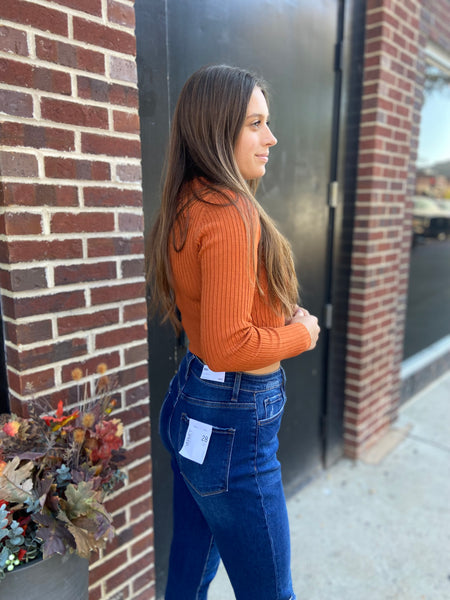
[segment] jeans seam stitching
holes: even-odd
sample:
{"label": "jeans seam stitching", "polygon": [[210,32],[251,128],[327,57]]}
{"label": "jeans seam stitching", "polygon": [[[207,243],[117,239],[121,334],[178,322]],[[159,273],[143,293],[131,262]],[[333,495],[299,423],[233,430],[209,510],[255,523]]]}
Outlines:
{"label": "jeans seam stitching", "polygon": [[199,584],[196,591],[196,599],[198,600],[201,586],[202,584],[206,569],[211,551],[213,544],[214,540],[214,536],[211,534],[210,544],[208,550],[205,561],[204,565]]}

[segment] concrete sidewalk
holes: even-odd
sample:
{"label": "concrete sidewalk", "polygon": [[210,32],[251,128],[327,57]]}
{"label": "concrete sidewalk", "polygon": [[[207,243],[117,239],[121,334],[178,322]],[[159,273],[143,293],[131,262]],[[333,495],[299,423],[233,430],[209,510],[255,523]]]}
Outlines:
{"label": "concrete sidewalk", "polygon": [[[450,375],[450,371],[404,405],[393,429],[360,461],[342,459],[288,500],[292,542],[292,570],[295,591],[299,600],[450,600]],[[208,600],[233,600],[234,594],[222,565],[209,593]]]}

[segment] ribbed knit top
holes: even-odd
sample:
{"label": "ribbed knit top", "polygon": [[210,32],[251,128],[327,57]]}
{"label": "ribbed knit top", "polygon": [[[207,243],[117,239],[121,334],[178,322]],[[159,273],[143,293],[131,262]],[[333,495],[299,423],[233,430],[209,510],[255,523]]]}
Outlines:
{"label": "ribbed knit top", "polygon": [[305,326],[299,323],[285,325],[285,319],[271,308],[267,300],[267,282],[264,268],[260,268],[260,284],[265,296],[261,296],[256,283],[256,269],[257,249],[260,236],[259,216],[255,207],[249,208],[242,198],[236,201],[243,214],[249,214],[255,235],[248,236],[242,217],[236,205],[226,204],[222,195],[211,191],[201,197],[206,202],[195,199],[187,207],[180,228],[187,224],[187,235],[183,248],[177,251],[170,241],[169,248],[176,302],[181,314],[182,324],[188,338],[190,351],[198,356],[214,371],[245,371],[263,368],[283,359],[295,356],[308,349],[311,342],[310,334]]}

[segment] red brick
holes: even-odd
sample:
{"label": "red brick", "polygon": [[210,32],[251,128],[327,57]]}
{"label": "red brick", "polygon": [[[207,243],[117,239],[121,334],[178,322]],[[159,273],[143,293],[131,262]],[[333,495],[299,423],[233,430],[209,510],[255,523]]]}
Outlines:
{"label": "red brick", "polygon": [[124,26],[134,29],[135,25],[135,13],[134,9],[132,5],[125,5],[114,0],[108,0],[108,6],[107,4],[108,11],[107,13],[109,21]]}
{"label": "red brick", "polygon": [[32,396],[41,391],[54,387],[55,383],[54,374],[54,369],[46,369],[46,370],[24,375],[22,374],[18,375],[9,369],[8,376],[8,384],[11,389],[23,396]]}
{"label": "red brick", "polygon": [[134,427],[130,428],[129,431],[130,440],[132,443],[140,441],[146,439],[150,437],[150,422],[146,423],[143,423]]}
{"label": "red brick", "polygon": [[153,546],[153,538],[151,533],[149,533],[139,540],[133,543],[131,550],[131,553],[133,557],[137,555],[142,554],[146,550],[148,553],[149,548]]}
{"label": "red brick", "polygon": [[34,155],[30,154],[15,152],[0,152],[0,176],[21,177],[38,177],[38,165],[36,157]]}
{"label": "red brick", "polygon": [[[7,348],[8,364],[19,370],[26,370],[39,367],[44,366],[85,354],[87,349],[85,338],[76,338],[73,339],[46,345],[42,344],[32,349],[26,350],[19,352],[11,348]],[[41,314],[41,310],[36,314]]]}
{"label": "red brick", "polygon": [[101,52],[79,47],[71,44],[38,36],[36,36],[36,49],[37,57],[43,60],[55,63],[62,66],[71,67],[98,74],[105,74],[105,57]]}
{"label": "red brick", "polygon": [[52,156],[48,156],[44,158],[45,173],[47,177],[58,179],[91,180],[108,181],[111,177],[110,164],[106,162],[67,158],[63,158]]}
{"label": "red brick", "polygon": [[146,339],[146,329],[142,324],[129,327],[124,327],[96,335],[95,344],[96,349],[101,349],[125,344],[139,340]]}
{"label": "red brick", "polygon": [[87,127],[108,129],[108,114],[106,108],[90,106],[89,105],[43,97],[41,101],[41,110],[43,118],[57,122],[65,123]]}
{"label": "red brick", "polygon": [[96,23],[74,16],[73,21],[73,31],[74,39],[115,51],[119,51],[125,54],[134,55],[136,47],[134,34],[128,33],[114,29],[110,27]]}
{"label": "red brick", "polygon": [[[142,568],[140,576],[133,580],[133,589],[134,595],[143,588],[148,586],[154,582],[154,571],[153,560],[149,556],[147,557],[148,563],[148,568]],[[146,590],[140,598],[143,600],[148,600],[150,590],[146,589]],[[132,597],[136,598],[136,594]]]}
{"label": "red brick", "polygon": [[6,235],[39,235],[42,233],[41,216],[37,214],[29,213],[13,213],[9,212],[5,214],[5,231]]}
{"label": "red brick", "polygon": [[[118,351],[114,352],[109,352],[101,355],[97,355],[84,360],[78,360],[74,359],[70,365],[64,365],[62,369],[62,381],[64,384],[73,380],[72,373],[75,368],[79,369],[83,372],[83,376],[96,374],[98,365],[103,363],[107,365],[108,370],[115,369],[120,366],[120,355]],[[111,376],[111,380],[113,381],[115,376]]]}
{"label": "red brick", "polygon": [[[155,590],[153,585],[150,589],[146,589],[143,591],[138,595],[134,595],[133,598],[135,600],[155,600]],[[154,558],[151,558],[151,562],[154,563]],[[133,584],[133,589],[136,584],[134,582]],[[142,578],[137,578],[139,579],[134,581],[142,580],[140,579]],[[154,580],[154,575],[153,577],[153,582]],[[153,550],[152,553],[150,554],[153,554]]]}
{"label": "red brick", "polygon": [[[149,494],[149,492],[151,487],[149,479],[132,487],[126,486],[121,493],[110,499],[105,500],[106,508],[109,512],[114,513],[134,501],[138,500],[141,496]],[[127,453],[127,463],[130,463],[134,461],[136,457],[140,458],[149,457],[150,448],[150,444],[147,442],[126,451]],[[130,456],[133,457],[130,461]]]}
{"label": "red brick", "polygon": [[99,579],[103,578],[113,571],[126,564],[127,560],[127,553],[125,549],[111,557],[106,557],[100,564],[96,565],[90,567],[90,575],[94,581],[98,581]]}
{"label": "red brick", "polygon": [[[148,367],[147,363],[135,366],[132,366],[127,369],[121,371],[120,376],[120,383],[121,387],[126,387],[133,384],[137,381],[148,380]],[[137,340],[142,340],[147,339],[146,334]],[[143,326],[143,331],[146,332],[146,326]]]}
{"label": "red brick", "polygon": [[147,306],[145,301],[134,304],[128,305],[124,307],[124,321],[128,322],[136,320],[141,320],[147,317]]}
{"label": "red brick", "polygon": [[16,22],[22,25],[26,25],[56,34],[67,36],[68,32],[68,20],[67,16],[64,12],[47,8],[34,2],[29,2],[22,0],[15,0],[0,3],[0,19]]}
{"label": "red brick", "polygon": [[82,258],[83,254],[81,240],[76,239],[64,240],[42,241],[37,240],[31,241],[25,240],[8,242],[9,257],[11,263],[18,262],[26,262],[36,260],[54,260]]}
{"label": "red brick", "polygon": [[84,294],[81,290],[74,292],[70,292],[30,298],[23,298],[13,299],[6,296],[2,299],[4,314],[12,319],[19,319],[36,315],[48,314],[70,310],[77,308],[84,308],[86,305]]}
{"label": "red brick", "polygon": [[68,95],[72,95],[72,88],[70,76],[69,74],[64,72],[42,68],[35,68],[33,75],[33,87],[40,90]]}
{"label": "red brick", "polygon": [[28,117],[33,117],[33,100],[31,95],[26,93],[18,92],[10,90],[0,89],[0,105],[4,113],[15,116]]}
{"label": "red brick", "polygon": [[109,100],[109,93],[111,84],[103,80],[91,78],[84,75],[79,75],[77,78],[78,95],[80,98],[94,100],[98,102],[103,102],[107,103]]}
{"label": "red brick", "polygon": [[82,133],[81,141],[83,153],[100,154],[105,154],[111,156],[129,157],[138,158],[141,156],[140,147],[140,141],[94,134],[88,133]]}
{"label": "red brick", "polygon": [[[108,593],[118,587],[122,585],[131,578],[131,574],[135,574],[139,573],[145,569],[152,562],[149,556],[145,556],[129,564],[123,569],[117,573],[113,575],[106,580],[106,588]],[[132,537],[134,537],[132,533]]]}
{"label": "red brick", "polygon": [[80,212],[82,213],[57,213],[52,216],[51,221],[51,233],[74,233],[97,232],[114,231],[114,215],[109,213]]}
{"label": "red brick", "polygon": [[113,111],[114,126],[114,130],[120,132],[139,133],[140,129],[139,118],[138,114],[134,112]]}
{"label": "red brick", "polygon": [[74,150],[74,132],[66,130],[12,122],[4,122],[0,124],[0,144],[7,146],[21,146],[39,148],[49,148],[57,150],[69,151]]}
{"label": "red brick", "polygon": [[137,84],[137,76],[136,61],[127,59],[120,57],[114,56],[109,57],[109,72],[111,79],[118,80],[124,82],[128,82],[133,84]]}
{"label": "red brick", "polygon": [[138,298],[145,298],[145,282],[140,282],[138,283],[127,283],[119,285],[112,285],[101,287],[91,289],[91,301],[93,305],[128,300]]}
{"label": "red brick", "polygon": [[89,587],[89,600],[102,600],[102,590],[101,585],[96,586],[98,587]]}
{"label": "red brick", "polygon": [[[148,361],[148,345],[146,339],[142,344],[136,345],[126,349],[124,352],[124,362],[126,366],[131,365],[145,361]],[[144,327],[146,328],[146,324]]]}
{"label": "red brick", "polygon": [[[129,397],[131,401],[127,402],[123,410],[114,412],[116,417],[120,419],[125,426],[133,425],[138,420],[149,419],[149,403],[145,402],[134,406],[135,401],[140,402],[148,400],[149,390],[148,377],[145,383],[135,387]],[[145,455],[136,456],[131,460],[129,461],[130,463],[139,458],[143,458]],[[128,389],[126,392],[128,397]]]}
{"label": "red brick", "polygon": [[95,16],[101,17],[102,13],[101,4],[101,0],[53,0],[54,3],[69,7],[77,10],[83,12],[88,13]]}
{"label": "red brick", "polygon": [[136,259],[122,261],[122,276],[125,280],[128,277],[142,277],[145,272],[145,263],[143,258],[134,258]]}
{"label": "red brick", "polygon": [[125,232],[143,232],[144,228],[144,220],[142,214],[128,213],[119,213],[119,230]]}
{"label": "red brick", "polygon": [[2,83],[24,87],[34,87],[34,73],[36,69],[32,63],[25,63],[4,58],[0,58],[0,75]]}
{"label": "red brick", "polygon": [[108,309],[95,312],[90,311],[90,312],[86,314],[73,315],[59,318],[58,321],[58,331],[59,335],[66,335],[78,331],[82,331],[114,325],[119,322],[119,313],[118,309]]}
{"label": "red brick", "polygon": [[102,80],[91,78],[84,76],[78,76],[77,80],[78,84],[78,94],[80,98],[89,99],[101,102],[106,102],[111,104],[122,105],[131,108],[138,108],[138,93],[136,88],[121,84],[115,83],[110,84]]}
{"label": "red brick", "polygon": [[17,345],[22,344],[29,344],[40,341],[48,340],[52,339],[52,324],[51,320],[47,319],[33,322],[29,322],[24,324],[14,324],[10,322],[5,322],[6,339]]}
{"label": "red brick", "polygon": [[22,206],[78,206],[78,191],[76,187],[69,186],[36,184],[10,183],[0,183],[0,193],[3,197],[3,202],[5,206],[17,205]]}
{"label": "red brick", "polygon": [[88,257],[111,256],[118,256],[140,254],[144,254],[144,245],[142,237],[132,238],[126,238],[111,237],[107,238],[96,238],[88,239]]}
{"label": "red brick", "polygon": [[151,466],[151,461],[145,461],[137,466],[129,470],[128,475],[128,479],[130,484],[140,479],[147,478],[151,475],[152,471]]}
{"label": "red brick", "polygon": [[99,262],[95,264],[84,264],[64,266],[59,266],[55,267],[55,285],[63,285],[93,281],[116,279],[116,267],[115,263],[109,262]]}
{"label": "red brick", "polygon": [[140,183],[142,179],[142,170],[141,165],[125,164],[116,164],[116,175],[117,181],[131,183]]}
{"label": "red brick", "polygon": [[26,32],[4,25],[0,25],[0,51],[8,52],[17,55],[28,56],[28,49],[27,36]]}
{"label": "red brick", "polygon": [[142,206],[142,192],[137,190],[124,190],[112,188],[86,187],[84,190],[85,205],[92,207],[96,206],[111,207],[117,207],[122,206],[135,207]]}
{"label": "red brick", "polygon": [[[131,406],[144,400],[148,398],[149,392],[149,388],[148,383],[144,383],[129,389],[125,393],[125,403],[127,407],[131,407]],[[146,409],[142,410],[142,405],[136,408],[139,412],[137,417],[136,415],[136,419],[148,414],[148,412]],[[127,413],[133,421],[134,415],[131,408],[127,408]]]}

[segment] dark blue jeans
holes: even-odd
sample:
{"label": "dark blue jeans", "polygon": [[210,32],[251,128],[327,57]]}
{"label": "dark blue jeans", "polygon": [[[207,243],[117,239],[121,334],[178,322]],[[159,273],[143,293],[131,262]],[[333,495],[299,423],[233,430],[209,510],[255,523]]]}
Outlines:
{"label": "dark blue jeans", "polygon": [[[290,569],[290,543],[288,519],[279,463],[277,459],[278,433],[286,399],[284,373],[282,369],[268,375],[252,375],[244,373],[226,373],[224,383],[200,379],[204,364],[189,351],[171,383],[161,411],[160,430],[162,441],[171,454],[174,477],[174,527],[165,600],[206,600],[209,585],[216,573],[221,557],[238,600],[294,600]],[[184,443],[190,418],[213,426],[203,465],[179,454]]]}

